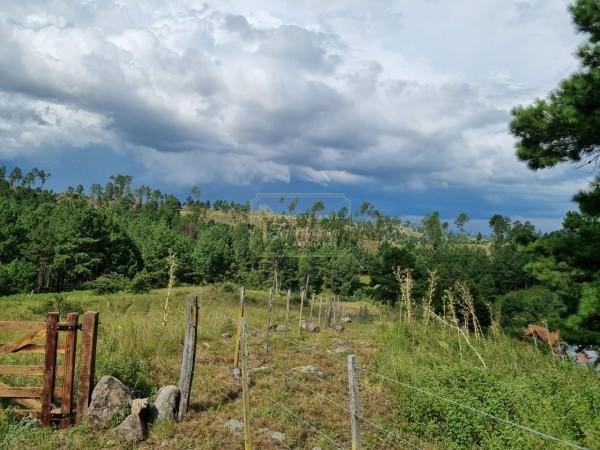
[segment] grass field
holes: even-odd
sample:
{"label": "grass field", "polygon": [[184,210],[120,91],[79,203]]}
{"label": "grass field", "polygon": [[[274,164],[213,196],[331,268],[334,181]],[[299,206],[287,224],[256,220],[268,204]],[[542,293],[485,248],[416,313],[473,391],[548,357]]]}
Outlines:
{"label": "grass field", "polygon": [[[250,363],[253,384],[250,394],[253,442],[256,448],[335,448],[335,444],[349,449],[349,433],[346,354],[357,353],[360,366],[371,370],[361,375],[361,415],[371,423],[363,423],[364,448],[407,448],[399,439],[408,440],[419,448],[563,448],[559,444],[542,440],[527,432],[502,424],[381,378],[380,374],[481,410],[592,448],[600,448],[600,384],[594,372],[553,357],[545,348],[514,341],[501,335],[472,342],[487,366],[453,332],[431,325],[398,323],[397,312],[369,305],[370,317],[366,322],[352,321],[341,334],[329,329],[320,333],[298,335],[298,299],[292,302],[289,334],[272,332],[270,353],[263,351],[267,293],[247,290],[246,307],[251,336]],[[152,396],[161,385],[178,383],[186,294],[197,293],[201,301],[197,361],[190,412],[182,423],[163,423],[152,428],[149,439],[139,448],[197,448],[208,449],[243,448],[243,437],[233,435],[223,426],[229,419],[243,420],[239,382],[232,378],[231,370],[239,293],[230,284],[218,286],[176,288],[171,298],[167,324],[162,326],[165,289],[138,295],[124,293],[100,296],[85,292],[66,293],[57,302],[55,294],[2,297],[2,320],[43,320],[47,310],[99,310],[100,321],[96,375],[112,374],[144,394]],[[132,448],[112,432],[94,431],[83,425],[60,431],[44,430],[27,421],[19,422],[8,417],[0,421],[0,447],[5,448]],[[284,295],[275,297],[274,323],[283,323],[285,313]],[[323,374],[301,374],[295,367],[314,365]],[[33,356],[2,357],[2,364],[14,363]],[[361,302],[345,303],[346,308],[355,316]],[[272,431],[286,434],[282,443],[273,438]],[[8,379],[11,385],[25,384],[26,379]]]}

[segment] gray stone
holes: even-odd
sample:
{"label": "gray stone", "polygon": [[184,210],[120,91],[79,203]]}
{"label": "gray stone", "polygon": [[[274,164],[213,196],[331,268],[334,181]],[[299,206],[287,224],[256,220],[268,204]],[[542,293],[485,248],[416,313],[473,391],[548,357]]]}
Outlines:
{"label": "gray stone", "polygon": [[91,400],[88,411],[88,416],[90,423],[97,426],[107,428],[111,425],[111,417],[115,414],[120,412],[131,405],[133,399],[131,390],[115,377],[109,376],[103,376],[96,385],[92,393]]}
{"label": "gray stone", "polygon": [[285,440],[286,436],[285,434],[277,431],[271,431],[269,435],[271,438],[272,439],[279,442],[283,442]]}
{"label": "gray stone", "polygon": [[276,326],[275,330],[278,332],[286,332],[288,331],[288,327],[284,324],[280,324]]}
{"label": "gray stone", "polygon": [[314,366],[310,365],[305,365],[307,366],[300,366],[293,369],[294,370],[300,372],[300,373],[314,376],[319,377],[323,377],[325,374],[319,369]]}
{"label": "gray stone", "polygon": [[134,442],[139,442],[145,440],[148,434],[148,425],[144,422],[139,414],[130,414],[117,428],[117,430],[126,440]]}
{"label": "gray stone", "polygon": [[341,324],[337,324],[334,326],[334,330],[337,332],[343,332],[344,330],[344,326],[340,325]]}
{"label": "gray stone", "polygon": [[227,428],[230,433],[236,436],[242,436],[244,432],[244,424],[238,420],[234,419],[231,419],[224,423],[225,428]]}
{"label": "gray stone", "polygon": [[316,323],[304,320],[302,320],[301,325],[301,329],[313,333],[320,332],[320,328]]}
{"label": "gray stone", "polygon": [[341,323],[348,323],[352,322],[352,319],[349,317],[342,317],[341,319]]}
{"label": "gray stone", "polygon": [[173,385],[168,385],[160,388],[157,394],[154,404],[156,411],[156,417],[157,421],[172,419],[172,420],[176,420],[179,406],[180,396],[180,391],[178,387]]}

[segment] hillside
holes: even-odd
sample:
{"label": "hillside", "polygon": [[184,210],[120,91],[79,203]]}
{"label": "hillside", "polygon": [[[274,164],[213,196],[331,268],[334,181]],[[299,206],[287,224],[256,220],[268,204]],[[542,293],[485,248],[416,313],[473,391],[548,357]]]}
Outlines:
{"label": "hillside", "polygon": [[[362,300],[342,303],[354,320],[340,333],[328,328],[320,333],[297,335],[298,307],[297,298],[292,302],[289,334],[272,332],[270,353],[263,350],[267,293],[248,290],[246,314],[250,329],[250,366],[253,370],[250,403],[253,442],[256,448],[349,448],[349,432],[346,355],[356,353],[361,368],[360,393],[364,448],[407,448],[407,441],[416,448],[562,448],[558,443],[470,411],[469,407],[592,449],[600,443],[600,382],[593,371],[551,355],[548,348],[514,340],[498,333],[480,340],[472,336],[470,341],[486,365],[451,328],[414,319],[410,324],[400,320],[400,311],[368,304],[369,316],[364,323],[355,319]],[[100,311],[97,375],[112,374],[142,393],[152,395],[160,386],[178,381],[183,329],[183,299],[189,292],[199,293],[200,313],[197,361],[190,412],[182,423],[163,423],[151,428],[149,439],[138,448],[242,448],[244,439],[225,428],[243,420],[239,382],[231,377],[233,341],[238,301],[237,289],[228,284],[196,288],[186,287],[176,288],[171,299],[166,328],[162,326],[165,290],[140,295],[121,293],[100,296],[81,291],[61,295],[58,304],[53,294],[2,297],[3,319],[42,320],[47,309]],[[82,425],[62,431],[41,430],[26,423],[4,419],[0,424],[0,438],[3,448],[132,448],[112,432],[99,432]],[[275,297],[274,323],[283,323],[285,312],[284,296]],[[468,409],[445,403],[430,394],[456,401]],[[2,364],[10,363],[25,357],[3,358]],[[303,375],[299,368],[310,365],[315,367]]]}

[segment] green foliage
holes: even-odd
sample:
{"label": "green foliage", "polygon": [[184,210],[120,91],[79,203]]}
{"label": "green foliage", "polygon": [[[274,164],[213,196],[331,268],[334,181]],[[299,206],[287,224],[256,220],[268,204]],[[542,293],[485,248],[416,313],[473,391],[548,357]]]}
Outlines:
{"label": "green foliage", "polygon": [[152,280],[150,275],[144,270],[135,275],[129,284],[129,290],[131,293],[140,294],[150,292],[151,288]]}
{"label": "green foliage", "polygon": [[561,316],[562,317],[566,309],[558,294],[546,288],[538,287],[512,292],[500,297],[497,302],[497,306],[500,319],[500,323],[505,330],[516,336],[521,335],[524,329],[531,324],[541,324],[545,321],[549,327],[553,329],[559,325]]}
{"label": "green foliage", "polygon": [[131,287],[130,281],[122,275],[114,273],[108,273],[110,274],[103,275],[92,281],[86,284],[86,288],[93,290],[95,294],[107,294],[126,291]]}
{"label": "green foliage", "polygon": [[29,310],[34,314],[40,316],[46,316],[50,312],[58,312],[62,315],[69,312],[83,313],[83,308],[79,304],[67,299],[61,295],[55,295],[53,298],[47,299],[36,305],[29,306]]}
{"label": "green foliage", "polygon": [[[484,368],[474,354],[459,345],[458,336],[433,326],[397,324],[383,329],[384,345],[380,351],[378,370],[393,378],[429,392],[434,396],[390,383],[389,400],[397,405],[385,419],[392,425],[420,435],[443,448],[458,449],[466,448],[519,449],[554,448],[554,443],[544,440],[533,434],[473,412],[470,408],[544,432],[589,448],[596,448],[598,441],[600,406],[600,391],[596,374],[569,361],[563,361],[532,346],[501,336],[494,340],[472,341],[489,367]],[[440,397],[453,401],[444,401]]]}
{"label": "green foliage", "polygon": [[99,378],[105,375],[110,375],[115,377],[121,381],[126,385],[134,389],[141,396],[148,396],[152,394],[155,389],[155,387],[150,376],[150,368],[147,362],[133,354],[113,353],[106,351],[102,351],[100,356],[97,359],[97,371],[96,376]]}

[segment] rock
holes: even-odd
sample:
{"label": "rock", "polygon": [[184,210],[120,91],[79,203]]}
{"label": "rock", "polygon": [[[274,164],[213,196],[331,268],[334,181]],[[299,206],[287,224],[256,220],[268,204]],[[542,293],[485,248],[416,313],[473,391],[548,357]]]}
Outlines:
{"label": "rock", "polygon": [[313,332],[315,333],[320,331],[320,328],[316,323],[304,320],[302,320],[301,325],[301,329],[309,332]]}
{"label": "rock", "polygon": [[111,417],[125,408],[130,406],[133,400],[131,390],[118,379],[111,376],[103,376],[96,385],[93,391],[88,411],[88,416],[90,423],[97,426],[107,428],[111,425]]}
{"label": "rock", "polygon": [[139,442],[145,440],[147,436],[148,432],[148,428],[147,424],[143,421],[139,415],[135,414],[130,414],[117,428],[117,430],[126,440],[134,442]]}
{"label": "rock", "polygon": [[172,419],[172,420],[176,420],[179,406],[180,396],[180,391],[178,387],[173,385],[160,387],[155,400],[154,405],[156,412],[156,417],[157,421]]}
{"label": "rock", "polygon": [[272,439],[279,442],[283,442],[285,440],[286,436],[285,434],[277,431],[272,431],[269,435],[271,438]]}
{"label": "rock", "polygon": [[221,337],[224,338],[231,338],[232,336],[232,334],[228,332],[224,332],[226,333],[221,333]]}
{"label": "rock", "polygon": [[285,434],[277,431],[272,431],[267,428],[259,428],[259,432],[264,434],[268,434],[269,437],[274,440],[279,442],[283,442],[285,440],[286,436]]}
{"label": "rock", "polygon": [[280,324],[276,326],[275,331],[280,332],[286,332],[288,331],[288,327],[284,324]]}
{"label": "rock", "polygon": [[270,371],[270,367],[268,366],[259,366],[261,367],[256,367],[258,368],[251,369],[251,373],[255,373],[264,372]]}
{"label": "rock", "polygon": [[127,440],[133,442],[139,442],[145,440],[148,434],[148,427],[147,423],[151,420],[153,414],[148,399],[144,398],[145,399],[136,399],[132,401],[131,408],[131,414],[117,427],[117,431]]}
{"label": "rock", "polygon": [[342,317],[341,319],[341,323],[348,323],[352,322],[352,319],[349,317]]}
{"label": "rock", "polygon": [[292,369],[301,373],[318,377],[323,377],[325,374],[319,369],[314,366],[310,365],[306,365],[308,366],[302,366]]}
{"label": "rock", "polygon": [[344,330],[344,326],[339,324],[337,324],[334,326],[334,330],[337,332],[343,332]]}
{"label": "rock", "polygon": [[241,379],[241,368],[237,367],[232,370],[232,377],[237,380]]}
{"label": "rock", "polygon": [[242,436],[244,432],[244,424],[238,420],[234,419],[232,419],[225,422],[224,426],[228,429],[230,433],[236,436]]}

